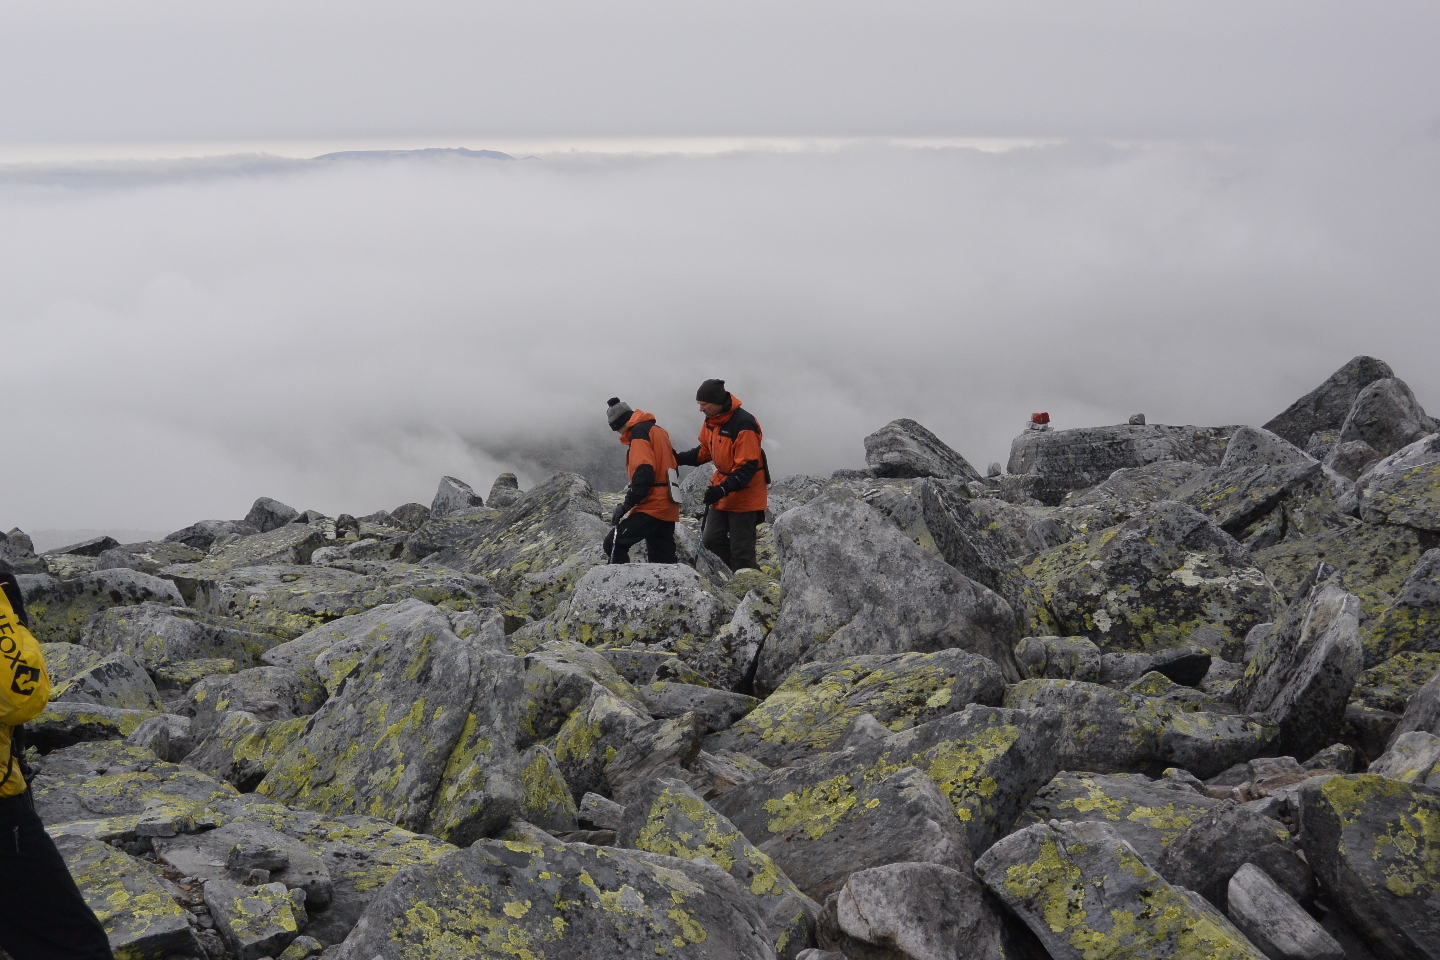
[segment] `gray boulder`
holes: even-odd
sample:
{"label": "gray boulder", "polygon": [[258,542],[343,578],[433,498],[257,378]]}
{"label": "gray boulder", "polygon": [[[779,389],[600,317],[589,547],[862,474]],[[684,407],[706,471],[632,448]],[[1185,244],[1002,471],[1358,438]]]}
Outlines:
{"label": "gray boulder", "polygon": [[166,580],[128,569],[113,569],[83,574],[75,579],[59,581],[44,575],[22,575],[18,577],[31,623],[31,630],[40,642],[81,643],[85,625],[91,616],[114,607],[140,604],[152,601],[179,606],[185,604],[175,585]]}
{"label": "gray boulder", "polygon": [[1419,731],[1410,731],[1397,736],[1387,751],[1370,764],[1366,772],[1372,774],[1419,785],[1440,789],[1440,738],[1433,734]]}
{"label": "gray boulder", "polygon": [[1002,916],[982,885],[965,873],[933,863],[897,863],[854,872],[826,905],[820,924],[820,945],[855,960],[990,960],[1005,958]]}
{"label": "gray boulder", "polygon": [[333,884],[325,862],[304,843],[263,823],[237,819],[216,829],[192,835],[155,839],[153,845],[157,859],[181,874],[205,881],[225,879],[244,883],[254,870],[264,871],[262,883],[279,882],[287,888],[304,890],[306,908],[316,910],[328,906],[333,898]]}
{"label": "gray boulder", "polygon": [[163,542],[174,543],[207,553],[216,541],[251,535],[261,532],[259,528],[245,521],[205,520],[178,530],[165,537]]}
{"label": "gray boulder", "polygon": [[703,464],[688,472],[681,484],[681,505],[682,515],[700,515],[704,510],[703,498],[704,492],[709,485],[715,469],[713,463]]}
{"label": "gray boulder", "polygon": [[1426,552],[1406,577],[1393,601],[1367,629],[1366,646],[1367,666],[1375,666],[1378,661],[1391,658],[1400,653],[1440,653],[1440,549],[1433,549]]}
{"label": "gray boulder", "polygon": [[192,717],[191,731],[195,737],[204,738],[221,720],[224,714],[231,711],[245,711],[263,722],[291,719],[315,713],[326,701],[326,691],[313,673],[304,674],[281,667],[265,666],[247,669],[236,674],[206,678],[194,685],[187,694],[187,703],[180,711]]}
{"label": "gray boulder", "polygon": [[1155,462],[1141,467],[1120,469],[1092,487],[1068,494],[1061,505],[1052,512],[1051,517],[1077,532],[1087,534],[1123,523],[1160,501],[1175,499],[1175,491],[1207,471],[1206,465],[1186,461],[1168,460]]}
{"label": "gray boulder", "polygon": [[864,438],[867,464],[874,476],[899,478],[936,477],[968,481],[981,479],[980,475],[971,464],[915,420],[903,418],[892,422]]}
{"label": "gray boulder", "polygon": [[159,692],[143,665],[126,653],[115,653],[53,687],[51,693],[51,700],[78,703],[89,703],[124,709],[159,711],[163,709]]}
{"label": "gray boulder", "polygon": [[471,943],[498,956],[506,944],[521,945],[533,955],[581,960],[612,960],[617,957],[663,956],[683,960],[775,960],[763,920],[744,891],[718,866],[582,844],[566,845],[533,830],[504,841],[483,841],[453,853],[432,866],[408,868],[396,876],[375,899],[346,940],[348,956],[392,960],[430,954],[438,943]]}
{"label": "gray boulder", "polygon": [[284,950],[295,937],[307,918],[303,906],[303,897],[297,901],[281,882],[250,886],[223,879],[207,881],[204,886],[205,903],[227,947],[240,960],[257,960],[274,956]]}
{"label": "gray boulder", "polygon": [[430,518],[440,518],[466,514],[484,506],[484,501],[468,484],[454,477],[445,476],[441,478],[437,490],[430,507]]}
{"label": "gray boulder", "polygon": [[1013,611],[998,595],[960,574],[941,559],[916,545],[875,510],[855,497],[838,492],[786,513],[774,526],[782,570],[780,613],[760,655],[756,678],[757,690],[773,691],[794,667],[815,660],[832,660],[856,654],[925,652],[957,647],[996,661],[1007,680],[1019,677],[1012,650],[1016,637]]}
{"label": "gray boulder", "polygon": [[1044,615],[1034,608],[1039,602],[1039,591],[1014,560],[1022,548],[1007,544],[1003,527],[991,520],[988,514],[994,511],[967,503],[956,493],[954,486],[931,481],[922,484],[919,498],[924,526],[940,555],[966,577],[992,590],[1006,600],[1023,625],[1040,620]]}
{"label": "gray boulder", "polygon": [[484,502],[494,509],[502,509],[509,506],[522,495],[516,474],[506,472],[496,477]]}
{"label": "gray boulder", "polygon": [[1382,456],[1387,456],[1437,430],[1440,425],[1427,415],[1406,383],[1396,378],[1387,378],[1369,383],[1356,398],[1340,431],[1339,443],[1363,442]]}
{"label": "gray boulder", "polygon": [[1440,735],[1440,670],[1410,698],[1409,704],[1397,726],[1390,741],[1392,745],[1401,736],[1410,732],[1422,732]]}
{"label": "gray boulder", "polygon": [[1181,460],[1213,466],[1221,460],[1230,431],[1226,428],[1199,428],[1191,426],[1121,425],[1056,431],[1025,431],[1012,442],[1007,472],[1013,475],[1029,475],[1031,495],[1046,505],[1058,505],[1067,493],[1096,485],[1119,469],[1136,468],[1160,461]]}
{"label": "gray boulder", "polygon": [[[275,564],[308,564],[315,552],[325,546],[331,540],[318,525],[297,522],[278,527],[268,531],[228,541],[218,541],[212,548],[208,558],[185,566],[196,569],[212,569],[220,573],[234,568]],[[162,567],[162,575],[168,575],[176,566]]]}
{"label": "gray boulder", "polygon": [[741,599],[729,621],[718,629],[714,636],[687,658],[683,666],[694,670],[698,677],[718,688],[746,692],[753,688],[753,681],[761,649],[774,625],[778,613],[779,585],[771,582],[750,590]]}
{"label": "gray boulder", "polygon": [[170,895],[166,879],[154,866],[99,841],[81,837],[59,836],[56,845],[88,906],[93,910],[105,929],[113,953],[118,957],[161,958],[176,956],[200,957],[204,955],[200,943],[190,925],[192,915]]}
{"label": "gray boulder", "polygon": [[1357,356],[1344,365],[1321,384],[1263,426],[1297,447],[1306,448],[1313,433],[1325,431],[1338,432],[1344,424],[1355,401],[1364,388],[1375,381],[1393,378],[1393,370],[1384,362],[1368,356]]}
{"label": "gray boulder", "polygon": [[712,733],[729,729],[734,723],[753,711],[760,701],[744,695],[691,684],[666,681],[659,681],[636,688],[652,718],[669,719],[693,712],[701,718],[706,731]]}
{"label": "gray boulder", "polygon": [[1219,467],[1221,471],[1243,470],[1313,463],[1314,459],[1301,448],[1268,429],[1248,426],[1241,426],[1231,435]]}
{"label": "gray boulder", "polygon": [[1149,867],[1110,825],[1096,821],[1031,826],[999,841],[975,863],[981,881],[1024,921],[1054,960],[1075,960],[1105,955],[1145,958],[1264,960],[1264,956],[1225,921],[1191,899]]}
{"label": "gray boulder", "polygon": [[1237,927],[1272,960],[1345,960],[1345,952],[1331,936],[1259,867],[1248,863],[1238,869],[1228,884],[1228,915]]}
{"label": "gray boulder", "polygon": [[1379,461],[1360,478],[1357,486],[1360,516],[1369,523],[1401,524],[1423,531],[1440,532],[1440,433],[1433,433],[1401,449]]}
{"label": "gray boulder", "polygon": [[1070,679],[1091,682],[1102,682],[1103,664],[1101,650],[1086,637],[1025,637],[1016,645],[1015,655],[1024,675],[1029,678]]}
{"label": "gray boulder", "polygon": [[261,497],[256,500],[243,521],[263,533],[271,531],[289,524],[301,516],[298,510],[271,498]]}
{"label": "gray boulder", "polygon": [[204,558],[206,552],[181,543],[161,541],[149,541],[122,545],[106,550],[97,557],[96,570],[120,568],[133,569],[156,576],[161,568],[174,563],[195,562]]}
{"label": "gray boulder", "polygon": [[135,605],[109,609],[90,619],[80,637],[81,643],[94,651],[127,653],[154,671],[168,665],[198,660],[229,659],[242,669],[257,665],[265,651],[275,643],[275,638],[249,628],[243,621],[161,603],[148,602]]}
{"label": "gray boulder", "polygon": [[1274,877],[1282,881],[1292,897],[1308,901],[1314,892],[1314,881],[1309,868],[1297,852],[1290,833],[1281,822],[1263,815],[1248,807],[1225,802],[1214,805],[1174,838],[1153,866],[1173,884],[1193,890],[1222,910],[1226,909],[1227,885],[1237,870],[1247,862],[1259,865]]}
{"label": "gray boulder", "polygon": [[1248,713],[1262,715],[1279,728],[1274,750],[1286,755],[1307,757],[1339,739],[1351,690],[1363,670],[1363,655],[1359,635],[1360,601],[1331,580],[1314,587],[1305,599],[1292,604],[1253,660],[1233,693]]}
{"label": "gray boulder", "polygon": [[1440,822],[1440,794],[1423,787],[1374,775],[1353,775],[1310,781],[1298,793],[1304,828],[1299,839],[1330,904],[1360,933],[1376,956],[1412,959],[1440,957],[1440,838],[1433,827],[1420,826]]}
{"label": "gray boulder", "polygon": [[1205,778],[1266,751],[1276,736],[1276,727],[1263,719],[1200,711],[1184,703],[1115,690],[1089,682],[1055,680],[1027,680],[1008,688],[1004,706],[1014,710],[1053,709],[1064,724],[1056,756],[1060,767],[1104,773],[1140,771],[1159,773],[1166,767],[1177,766]]}

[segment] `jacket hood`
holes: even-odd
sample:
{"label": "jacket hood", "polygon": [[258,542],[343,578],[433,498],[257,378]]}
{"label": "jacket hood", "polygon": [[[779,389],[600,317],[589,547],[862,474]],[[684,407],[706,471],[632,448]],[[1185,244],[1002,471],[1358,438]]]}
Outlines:
{"label": "jacket hood", "polygon": [[636,410],[631,416],[620,433],[619,439],[622,444],[628,444],[631,439],[632,429],[639,424],[645,422],[653,422],[657,420],[654,415],[642,410]]}

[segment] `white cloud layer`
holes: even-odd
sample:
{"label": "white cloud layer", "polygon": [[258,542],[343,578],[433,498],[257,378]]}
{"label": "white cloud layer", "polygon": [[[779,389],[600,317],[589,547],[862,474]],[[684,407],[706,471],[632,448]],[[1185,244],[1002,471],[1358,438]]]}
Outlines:
{"label": "white cloud layer", "polygon": [[363,513],[429,497],[440,474],[456,474],[484,490],[502,468],[538,474],[516,451],[569,443],[615,445],[601,414],[611,394],[657,413],[681,443],[699,426],[691,398],[701,378],[723,376],[762,420],[779,474],[862,465],[861,437],[899,415],[920,419],[978,465],[1001,459],[1030,411],[1048,409],[1059,427],[1112,423],[1143,410],[1153,423],[1263,422],[1357,352],[1386,358],[1433,411],[1440,410],[1440,195],[1434,187],[1440,144],[1430,135],[1357,147],[1323,139],[1237,148],[1064,146],[1000,152],[883,148],[687,157],[579,157],[513,162],[451,158],[304,165],[245,161],[0,171],[0,328],[7,463],[0,475],[0,528],[177,527],[202,518],[240,516],[259,494],[331,513]]}

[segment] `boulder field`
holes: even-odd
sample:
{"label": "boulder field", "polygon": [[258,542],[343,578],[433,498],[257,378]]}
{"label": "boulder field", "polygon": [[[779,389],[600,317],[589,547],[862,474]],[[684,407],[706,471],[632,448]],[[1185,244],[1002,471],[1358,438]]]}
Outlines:
{"label": "boulder field", "polygon": [[35,804],[115,948],[126,960],[428,960],[433,957],[520,960],[1250,960],[1440,960],[1440,427],[1384,362],[1360,356],[1262,426],[1121,425],[1059,430],[1033,424],[985,475],[918,422],[899,418],[863,439],[867,469],[776,479],[754,569],[733,573],[697,544],[698,470],[683,486],[688,514],[676,530],[686,564],[609,566],[599,547],[619,495],[562,472],[527,490],[505,473],[483,498],[466,481],[444,476],[431,503],[332,518],[262,496],[243,519],[200,521],[151,544],[97,539],[39,555],[21,530],[0,536],[0,564],[17,574],[54,683],[51,707],[27,727]]}

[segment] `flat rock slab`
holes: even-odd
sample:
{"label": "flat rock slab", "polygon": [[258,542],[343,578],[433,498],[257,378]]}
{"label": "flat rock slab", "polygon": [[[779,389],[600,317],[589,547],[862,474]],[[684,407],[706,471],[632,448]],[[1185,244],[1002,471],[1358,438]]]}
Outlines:
{"label": "flat rock slab", "polygon": [[1067,493],[1096,485],[1119,469],[1140,467],[1160,461],[1181,460],[1215,466],[1222,459],[1230,431],[1224,428],[1199,428],[1191,426],[1142,425],[1118,425],[1055,431],[1026,431],[1012,442],[1007,472],[1013,475],[1026,475],[1032,478],[1031,495],[1047,505],[1058,505]]}
{"label": "flat rock slab", "polygon": [[734,881],[715,867],[716,877],[669,857],[652,861],[623,850],[560,843],[542,836],[502,841],[482,841],[448,856],[432,867],[407,869],[389,883],[345,941],[351,956],[403,960],[434,957],[438,948],[457,956],[523,956],[537,960],[611,960],[618,957],[662,956],[687,960],[771,960],[774,956],[758,914],[736,909]]}
{"label": "flat rock slab", "polygon": [[1238,928],[1272,960],[1345,960],[1344,950],[1316,921],[1260,868],[1248,863],[1240,868],[1228,883],[1228,914]]}
{"label": "flat rock slab", "polygon": [[1440,433],[1434,433],[1407,446],[1375,464],[1359,480],[1361,517],[1367,521],[1399,524],[1425,531],[1440,532]]}
{"label": "flat rock slab", "polygon": [[86,624],[93,615],[114,607],[154,602],[183,606],[181,594],[170,581],[128,569],[112,569],[87,573],[70,580],[56,580],[46,575],[22,575],[18,577],[31,623],[31,629],[38,641],[81,643]]}
{"label": "flat rock slab", "polygon": [[297,936],[305,917],[303,909],[298,909],[284,885],[276,883],[250,887],[222,879],[207,881],[204,886],[204,900],[225,943],[240,960],[258,960],[278,954]]}
{"label": "flat rock slab", "polygon": [[189,923],[191,916],[168,892],[158,871],[152,866],[98,841],[74,837],[59,837],[56,844],[85,900],[104,926],[113,952],[129,960],[167,960],[174,955],[203,957],[203,951]]}
{"label": "flat rock slab", "polygon": [[1030,826],[998,842],[975,863],[979,878],[1034,932],[1054,960],[1087,960],[1094,957],[1128,957],[1156,960],[1266,960],[1263,955],[1221,917],[1201,908],[1147,865],[1107,823],[1085,822]]}
{"label": "flat rock slab", "polygon": [[257,665],[262,654],[277,641],[275,637],[257,631],[238,620],[156,602],[109,609],[86,625],[81,642],[104,655],[115,651],[129,654],[153,671],[187,661],[219,659],[231,660],[241,669]]}
{"label": "flat rock slab", "polygon": [[774,692],[725,733],[711,738],[706,748],[738,751],[772,766],[832,750],[858,716],[866,712],[891,732],[904,730],[960,710],[973,703],[997,707],[1004,696],[1004,679],[999,667],[987,658],[958,649],[929,653],[859,656],[804,665],[794,670]]}

